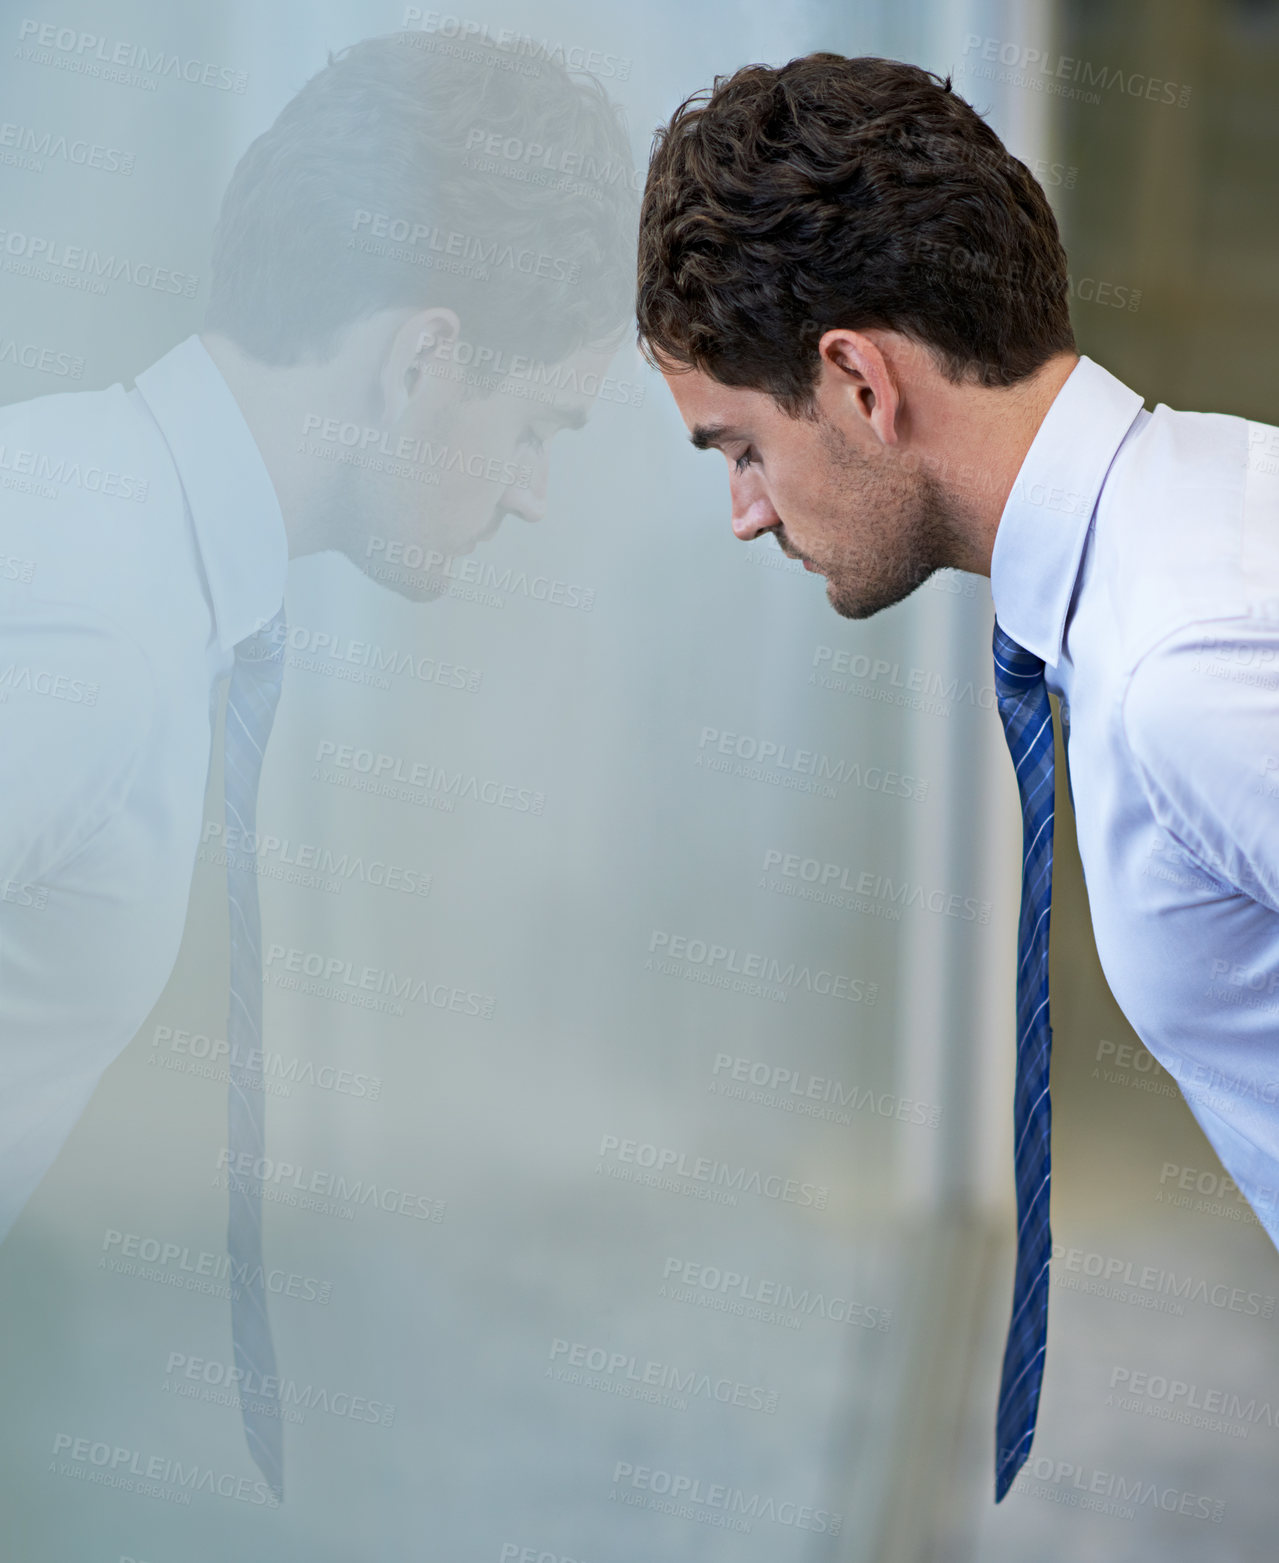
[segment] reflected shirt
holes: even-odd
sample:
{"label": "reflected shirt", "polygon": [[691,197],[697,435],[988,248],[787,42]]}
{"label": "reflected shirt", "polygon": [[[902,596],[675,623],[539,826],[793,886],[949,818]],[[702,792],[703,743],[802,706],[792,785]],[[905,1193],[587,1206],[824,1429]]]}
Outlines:
{"label": "reflected shirt", "polygon": [[133,1037],[168,980],[180,945],[195,863],[221,680],[230,674],[236,643],[271,619],[283,600],[288,544],[274,487],[235,399],[197,336],[192,336],[137,377],[135,388],[47,396],[0,410],[0,1232],[3,1236],[65,1141],[106,1067]]}
{"label": "reflected shirt", "polygon": [[1031,445],[1000,519],[990,578],[998,622],[1015,640],[1045,660],[1048,686],[1059,698],[1080,853],[1100,961],[1115,998],[1147,1049],[1172,1074],[1205,1134],[1273,1240],[1279,1246],[1279,428],[1240,417],[1143,408],[1141,396],[1084,356],[1061,388]]}

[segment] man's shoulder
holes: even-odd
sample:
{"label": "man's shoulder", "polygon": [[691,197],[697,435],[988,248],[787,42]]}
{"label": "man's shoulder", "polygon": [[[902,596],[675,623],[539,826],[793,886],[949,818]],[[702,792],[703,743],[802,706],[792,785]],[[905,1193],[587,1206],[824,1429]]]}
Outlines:
{"label": "man's shoulder", "polygon": [[[1255,616],[1262,601],[1279,599],[1279,474],[1270,495],[1257,485],[1255,451],[1266,448],[1267,431],[1279,439],[1279,431],[1234,415],[1177,411],[1161,404],[1135,426],[1116,456],[1098,504],[1094,526],[1094,578],[1106,590],[1127,665],[1131,668],[1183,627],[1193,636],[1195,623]],[[1256,539],[1266,531],[1266,516],[1276,546],[1259,548]]]}
{"label": "man's shoulder", "polygon": [[103,501],[143,502],[156,481],[172,473],[172,462],[163,439],[140,398],[118,382],[98,390],[59,392],[0,407],[0,475],[9,505],[51,500],[72,511],[83,501],[92,506]]}
{"label": "man's shoulder", "polygon": [[[1131,524],[1146,546],[1160,556],[1172,554],[1172,541],[1187,541],[1190,534],[1204,538],[1235,520],[1246,488],[1250,456],[1269,426],[1256,424],[1238,415],[1177,410],[1162,403],[1136,421],[1118,450],[1101,495],[1101,505],[1112,511],[1122,510],[1132,518]],[[1157,546],[1161,534],[1168,546]],[[1279,440],[1279,429],[1270,431]]]}
{"label": "man's shoulder", "polygon": [[67,604],[82,602],[128,625],[153,597],[171,588],[189,553],[181,484],[167,446],[141,400],[117,383],[101,390],[59,393],[0,408],[0,578],[31,587],[34,598]]}
{"label": "man's shoulder", "polygon": [[53,392],[0,406],[0,431],[41,433],[57,430],[68,436],[91,438],[94,432],[112,424],[127,424],[136,421],[137,415],[130,407],[128,395],[123,384],[118,381],[93,391],[83,389]]}

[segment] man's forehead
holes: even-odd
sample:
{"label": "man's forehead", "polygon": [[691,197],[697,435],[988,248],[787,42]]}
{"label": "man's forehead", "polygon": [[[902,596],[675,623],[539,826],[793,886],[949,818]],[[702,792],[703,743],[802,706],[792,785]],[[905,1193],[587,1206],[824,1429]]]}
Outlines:
{"label": "man's forehead", "polygon": [[704,449],[735,433],[746,420],[757,421],[769,400],[764,393],[746,388],[726,386],[697,368],[678,372],[662,372],[696,445]]}

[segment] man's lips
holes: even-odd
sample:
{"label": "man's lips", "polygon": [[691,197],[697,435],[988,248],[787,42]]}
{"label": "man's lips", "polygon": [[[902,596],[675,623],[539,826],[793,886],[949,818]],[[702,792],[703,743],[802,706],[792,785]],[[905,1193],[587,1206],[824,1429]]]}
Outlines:
{"label": "man's lips", "polygon": [[800,560],[805,570],[811,573],[822,573],[819,569],[800,554],[784,544],[778,537],[777,542],[780,551],[791,561]]}

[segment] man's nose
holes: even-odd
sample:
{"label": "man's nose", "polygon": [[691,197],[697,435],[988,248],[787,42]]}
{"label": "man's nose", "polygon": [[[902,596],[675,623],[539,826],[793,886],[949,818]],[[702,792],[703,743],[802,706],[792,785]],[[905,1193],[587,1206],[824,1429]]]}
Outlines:
{"label": "man's nose", "polygon": [[780,523],[780,518],[766,495],[757,484],[732,481],[731,486],[732,512],[732,527],[735,534],[741,541],[749,541]]}

